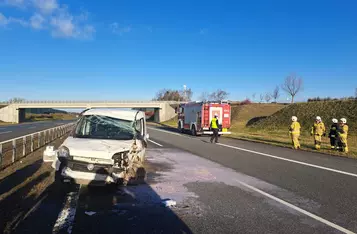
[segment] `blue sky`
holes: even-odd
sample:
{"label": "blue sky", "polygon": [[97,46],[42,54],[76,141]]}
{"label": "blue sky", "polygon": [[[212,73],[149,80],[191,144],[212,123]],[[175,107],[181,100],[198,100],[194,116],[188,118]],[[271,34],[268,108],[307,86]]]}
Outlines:
{"label": "blue sky", "polygon": [[[109,0],[105,1],[83,0],[79,1],[57,0],[0,0],[0,100],[6,100],[13,97],[41,100],[116,100],[120,99],[141,100],[151,99],[160,88],[180,89],[184,83],[194,91],[194,97],[198,97],[202,92],[220,88],[228,91],[231,99],[243,99],[256,94],[270,92],[281,83],[288,74],[295,72],[304,79],[304,91],[299,95],[298,100],[319,96],[352,96],[357,85],[357,0],[336,1],[321,0],[307,1],[257,1],[200,1],[196,0],[160,1]],[[282,95],[281,100],[286,100],[286,95]]]}

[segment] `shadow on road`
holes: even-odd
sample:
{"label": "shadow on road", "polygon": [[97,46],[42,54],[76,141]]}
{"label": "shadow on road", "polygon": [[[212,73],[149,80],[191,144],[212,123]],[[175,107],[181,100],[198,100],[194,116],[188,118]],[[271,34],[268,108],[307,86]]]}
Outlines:
{"label": "shadow on road", "polygon": [[[38,171],[41,166],[42,162],[42,160],[37,160],[32,164],[28,165],[21,169],[16,171],[0,180],[0,195],[1,195],[8,192],[13,188],[24,182],[24,180],[25,180],[31,176],[37,171]],[[4,172],[0,172],[1,173],[6,173]]]}
{"label": "shadow on road", "polygon": [[30,193],[34,188],[37,185],[43,182],[51,174],[48,172],[44,172],[21,188],[9,195],[4,199],[0,201],[0,229],[5,233],[12,233],[18,224],[24,219],[26,215],[34,206],[41,197],[36,198],[37,193]]}
{"label": "shadow on road", "polygon": [[123,187],[111,186],[102,187],[86,186],[82,187],[76,215],[76,219],[74,226],[73,233],[192,233],[188,226],[175,214],[174,209],[179,209],[166,207],[163,202],[167,198],[161,197],[148,183],[143,184]]}
{"label": "shadow on road", "polygon": [[[163,199],[146,183],[141,185],[124,187],[117,189],[108,189],[108,187],[89,187],[83,188],[80,196],[80,200],[77,212],[73,233],[192,233],[189,228],[170,208],[166,207],[162,204]],[[91,215],[86,214],[85,212],[96,212]]]}
{"label": "shadow on road", "polygon": [[158,125],[156,126],[155,127],[155,128],[167,131],[178,133],[180,133],[180,132],[177,128],[169,127],[171,126],[162,125]]}

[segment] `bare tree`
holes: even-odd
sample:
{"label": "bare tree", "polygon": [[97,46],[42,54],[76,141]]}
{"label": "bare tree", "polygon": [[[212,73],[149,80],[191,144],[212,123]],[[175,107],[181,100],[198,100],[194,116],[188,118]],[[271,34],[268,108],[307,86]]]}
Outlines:
{"label": "bare tree", "polygon": [[357,99],[357,87],[355,90],[355,99]]}
{"label": "bare tree", "polygon": [[167,89],[163,89],[158,92],[153,100],[162,101],[190,101],[193,93],[190,89],[185,90],[185,94],[183,91]]}
{"label": "bare tree", "polygon": [[266,93],[265,98],[265,100],[268,104],[272,98],[271,94],[267,93]]}
{"label": "bare tree", "polygon": [[260,94],[260,103],[262,103],[264,99],[264,95],[262,94]]}
{"label": "bare tree", "polygon": [[199,100],[204,102],[209,100],[209,95],[210,97],[209,93],[205,92],[202,92],[200,96],[199,95]]}
{"label": "bare tree", "polygon": [[302,78],[298,77],[294,74],[291,74],[285,78],[285,80],[284,84],[282,84],[281,88],[289,95],[291,96],[291,103],[294,103],[294,99],[297,93],[298,94],[303,88],[303,82]]}
{"label": "bare tree", "polygon": [[184,101],[190,101],[192,100],[193,92],[191,89],[191,88],[187,89],[186,89],[181,92],[181,96],[182,96]]}
{"label": "bare tree", "polygon": [[276,86],[276,87],[273,92],[272,94],[272,98],[273,98],[276,103],[277,101],[277,100],[280,96],[280,91],[279,86]]}
{"label": "bare tree", "polygon": [[224,100],[228,98],[229,94],[229,93],[223,90],[219,89],[217,90],[216,91],[211,93],[209,96],[210,99],[213,100]]}
{"label": "bare tree", "polygon": [[252,96],[253,101],[255,101],[256,95],[256,93],[253,93]]}

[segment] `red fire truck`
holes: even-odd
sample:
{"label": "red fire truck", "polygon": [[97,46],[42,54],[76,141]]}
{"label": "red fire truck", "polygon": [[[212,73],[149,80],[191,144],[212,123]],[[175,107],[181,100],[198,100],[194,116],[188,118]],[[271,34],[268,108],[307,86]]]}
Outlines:
{"label": "red fire truck", "polygon": [[231,123],[231,107],[229,103],[224,101],[210,101],[206,102],[191,102],[180,105],[178,109],[178,128],[181,132],[186,131],[190,131],[192,135],[213,134],[213,133],[210,129],[210,125],[211,121],[215,114],[219,115],[218,116],[218,120],[220,129],[219,134],[230,134],[229,130]]}

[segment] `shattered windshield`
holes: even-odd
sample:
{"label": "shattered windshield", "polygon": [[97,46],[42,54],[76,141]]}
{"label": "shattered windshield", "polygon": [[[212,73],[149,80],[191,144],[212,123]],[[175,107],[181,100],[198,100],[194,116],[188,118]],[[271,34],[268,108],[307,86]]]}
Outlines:
{"label": "shattered windshield", "polygon": [[87,115],[82,117],[76,128],[75,132],[74,137],[83,138],[102,139],[125,140],[129,140],[134,138],[134,134],[135,132],[132,121],[124,120],[106,116],[96,115]]}

